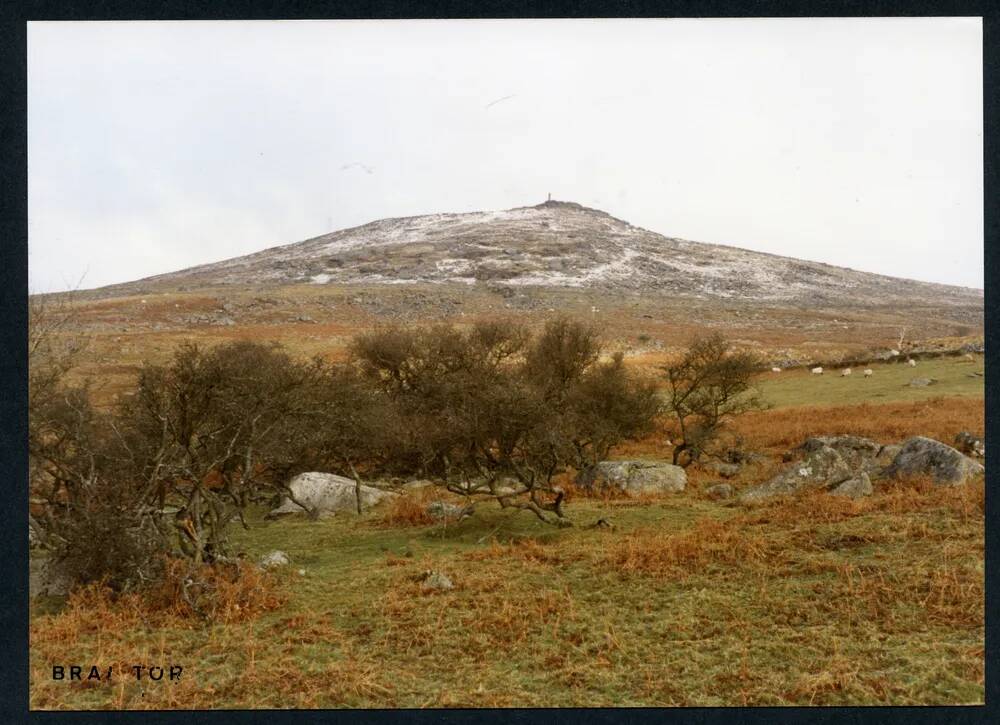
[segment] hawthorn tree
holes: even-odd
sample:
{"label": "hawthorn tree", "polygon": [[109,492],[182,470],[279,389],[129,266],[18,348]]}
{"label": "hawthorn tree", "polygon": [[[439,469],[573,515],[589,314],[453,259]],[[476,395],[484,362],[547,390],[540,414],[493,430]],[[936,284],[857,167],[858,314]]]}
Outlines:
{"label": "hawthorn tree", "polygon": [[205,350],[190,344],[179,347],[169,365],[149,365],[141,372],[135,393],[120,409],[119,445],[131,467],[134,481],[143,488],[143,498],[158,510],[173,509],[172,525],[180,551],[196,564],[224,555],[228,525],[237,519],[246,526],[243,512],[250,503],[270,494],[292,463],[288,458],[291,444],[301,435],[314,399],[315,368],[292,360],[279,346],[240,341]]}
{"label": "hawthorn tree", "polygon": [[637,381],[627,373],[620,355],[601,363],[601,345],[596,331],[578,322],[562,319],[549,322],[539,334],[532,336],[525,327],[502,322],[481,322],[464,331],[443,324],[425,329],[389,328],[356,338],[352,351],[360,369],[393,406],[397,439],[387,460],[401,472],[419,472],[442,481],[449,491],[471,498],[493,498],[503,507],[527,509],[549,524],[571,525],[563,510],[564,493],[553,480],[570,466],[580,469],[601,460],[615,444],[648,431],[657,408],[652,384]]}
{"label": "hawthorn tree", "polygon": [[684,353],[676,362],[662,367],[666,383],[666,409],[678,423],[680,441],[673,450],[673,464],[686,466],[698,460],[710,447],[731,419],[748,411],[762,408],[763,404],[754,387],[754,381],[763,364],[757,355],[751,352],[736,350],[730,342],[716,334],[708,337],[694,339]]}

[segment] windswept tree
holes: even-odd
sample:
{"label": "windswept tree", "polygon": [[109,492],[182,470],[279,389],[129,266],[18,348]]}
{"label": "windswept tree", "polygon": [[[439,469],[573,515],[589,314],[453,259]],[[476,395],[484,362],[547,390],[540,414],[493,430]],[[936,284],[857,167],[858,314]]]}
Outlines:
{"label": "windswept tree", "polygon": [[609,360],[597,362],[585,369],[566,397],[563,410],[565,443],[571,446],[571,461],[576,470],[584,470],[607,458],[613,449],[625,441],[640,439],[653,431],[655,418],[661,406],[654,381],[641,378],[626,369],[622,353],[616,352]]}
{"label": "windswept tree", "polygon": [[310,366],[292,360],[279,347],[240,341],[205,350],[195,345],[182,345],[167,366],[148,365],[140,375],[136,392],[121,408],[119,445],[133,469],[132,477],[155,507],[175,510],[173,525],[179,549],[195,563],[214,560],[225,552],[227,526],[236,519],[247,525],[242,515],[249,503],[271,492],[289,466],[288,448],[301,434],[309,407],[313,402]]}
{"label": "windswept tree", "polygon": [[248,505],[287,491],[288,477],[304,470],[344,470],[358,475],[355,466],[370,466],[382,454],[385,402],[357,372],[345,366],[293,360],[279,346],[237,341],[208,349],[186,344],[165,365],[146,365],[133,391],[113,412],[99,412],[91,406],[86,390],[65,385],[59,375],[37,366],[31,407],[29,445],[32,463],[32,517],[38,539],[51,550],[62,571],[79,583],[103,578],[120,589],[156,579],[167,555],[186,557],[194,566],[225,558],[230,526],[237,521],[247,525],[244,514]]}
{"label": "windswept tree", "polygon": [[63,296],[30,296],[27,343],[29,368],[28,386],[29,526],[33,544],[47,551],[50,559],[64,576],[77,583],[101,578],[111,585],[119,588],[156,578],[162,561],[163,545],[143,503],[141,492],[128,485],[111,416],[92,407],[88,386],[71,383],[67,377],[86,348],[87,339],[75,329],[78,321],[71,303]]}
{"label": "windswept tree", "polygon": [[570,525],[563,509],[564,493],[553,480],[570,467],[581,468],[600,460],[615,444],[646,431],[656,410],[653,386],[635,381],[627,374],[620,356],[600,363],[601,344],[594,330],[578,322],[557,319],[535,337],[522,327],[502,322],[480,322],[465,331],[441,325],[425,329],[384,329],[356,339],[352,351],[362,372],[392,404],[396,412],[398,438],[390,460],[400,471],[417,472],[442,480],[450,491],[472,498],[493,497],[503,507],[523,508],[549,523]]}
{"label": "windswept tree", "polygon": [[384,470],[397,445],[399,422],[389,401],[354,366],[342,364],[331,365],[315,359],[306,369],[305,394],[293,421],[283,429],[281,454],[274,457],[272,467],[275,483],[282,484],[283,494],[314,516],[319,513],[297,499],[287,483],[294,475],[306,471],[330,471],[354,478],[357,513],[362,511],[361,480]]}
{"label": "windswept tree", "polygon": [[731,419],[748,411],[762,408],[763,404],[754,387],[754,381],[763,364],[757,355],[751,352],[735,350],[730,342],[717,334],[709,337],[695,339],[676,362],[662,367],[666,381],[666,409],[676,420],[679,430],[680,440],[673,450],[673,464],[686,466],[702,457],[706,453]]}

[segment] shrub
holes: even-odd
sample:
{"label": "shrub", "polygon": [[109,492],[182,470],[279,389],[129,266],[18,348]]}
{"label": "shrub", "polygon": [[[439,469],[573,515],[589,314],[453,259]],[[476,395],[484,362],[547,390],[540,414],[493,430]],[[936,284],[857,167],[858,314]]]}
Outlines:
{"label": "shrub", "polygon": [[194,345],[181,346],[167,366],[146,366],[139,378],[136,392],[120,410],[122,458],[132,480],[142,482],[144,498],[156,509],[175,509],[172,525],[178,550],[196,563],[212,561],[226,553],[227,526],[235,520],[242,520],[246,505],[270,493],[296,461],[289,458],[291,446],[309,423],[314,397],[314,369],[291,360],[279,347],[239,341],[205,351]]}
{"label": "shrub", "polygon": [[60,508],[58,514],[49,518],[47,530],[55,570],[75,585],[102,582],[114,591],[137,589],[159,580],[163,570],[163,555],[170,545],[145,505],[138,497],[135,490],[116,479],[97,477],[74,496],[72,502]]}
{"label": "shrub", "polygon": [[673,463],[686,466],[699,459],[718,437],[726,424],[733,418],[749,411],[762,408],[763,404],[753,389],[753,381],[763,364],[755,353],[734,350],[731,344],[717,334],[707,338],[696,338],[678,361],[663,367],[667,384],[667,410],[674,416],[679,428],[680,442],[673,450]]}
{"label": "shrub", "polygon": [[545,522],[568,525],[562,506],[566,494],[554,481],[569,467],[592,465],[623,440],[645,434],[657,409],[653,385],[637,381],[627,373],[620,355],[600,363],[601,344],[594,328],[564,318],[549,323],[534,337],[522,327],[500,322],[479,323],[464,331],[443,324],[422,330],[387,328],[356,339],[352,351],[360,371],[392,406],[392,415],[384,418],[397,439],[390,447],[385,464],[401,473],[427,475],[443,480],[449,491],[467,497],[492,497],[502,506],[528,509]]}

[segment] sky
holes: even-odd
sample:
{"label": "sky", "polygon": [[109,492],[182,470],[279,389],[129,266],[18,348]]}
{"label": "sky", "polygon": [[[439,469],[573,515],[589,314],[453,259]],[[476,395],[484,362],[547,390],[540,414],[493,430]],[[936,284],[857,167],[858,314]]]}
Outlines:
{"label": "sky", "polygon": [[979,18],[859,18],[853,19],[409,21],[31,22],[28,30],[29,285],[33,292],[96,287],[225,259],[388,217],[512,208],[552,199],[575,201],[668,236],[725,244],[896,276],[981,288],[983,284],[982,30]]}

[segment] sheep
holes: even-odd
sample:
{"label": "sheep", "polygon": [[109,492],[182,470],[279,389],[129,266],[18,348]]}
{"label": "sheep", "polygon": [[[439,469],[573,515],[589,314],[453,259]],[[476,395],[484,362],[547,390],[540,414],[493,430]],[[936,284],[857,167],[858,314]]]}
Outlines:
{"label": "sheep", "polygon": [[872,376],[873,374],[873,370],[869,368],[864,370],[863,373],[866,378]]}
{"label": "sheep", "polygon": [[889,354],[890,352],[890,356],[895,357],[899,356],[900,355],[900,351],[895,349],[890,349]]}
{"label": "sheep", "polygon": [[811,370],[812,374],[817,375],[822,375],[823,373],[823,368],[821,367],[816,367]]}
{"label": "sheep", "polygon": [[773,367],[772,366],[771,371],[775,373],[779,373],[782,372],[782,368],[778,367]]}
{"label": "sheep", "polygon": [[911,358],[907,360],[907,364],[911,367],[915,367],[917,363],[914,359]]}
{"label": "sheep", "polygon": [[851,375],[852,373],[852,369],[850,368],[846,368],[841,371],[841,377],[846,377]]}

